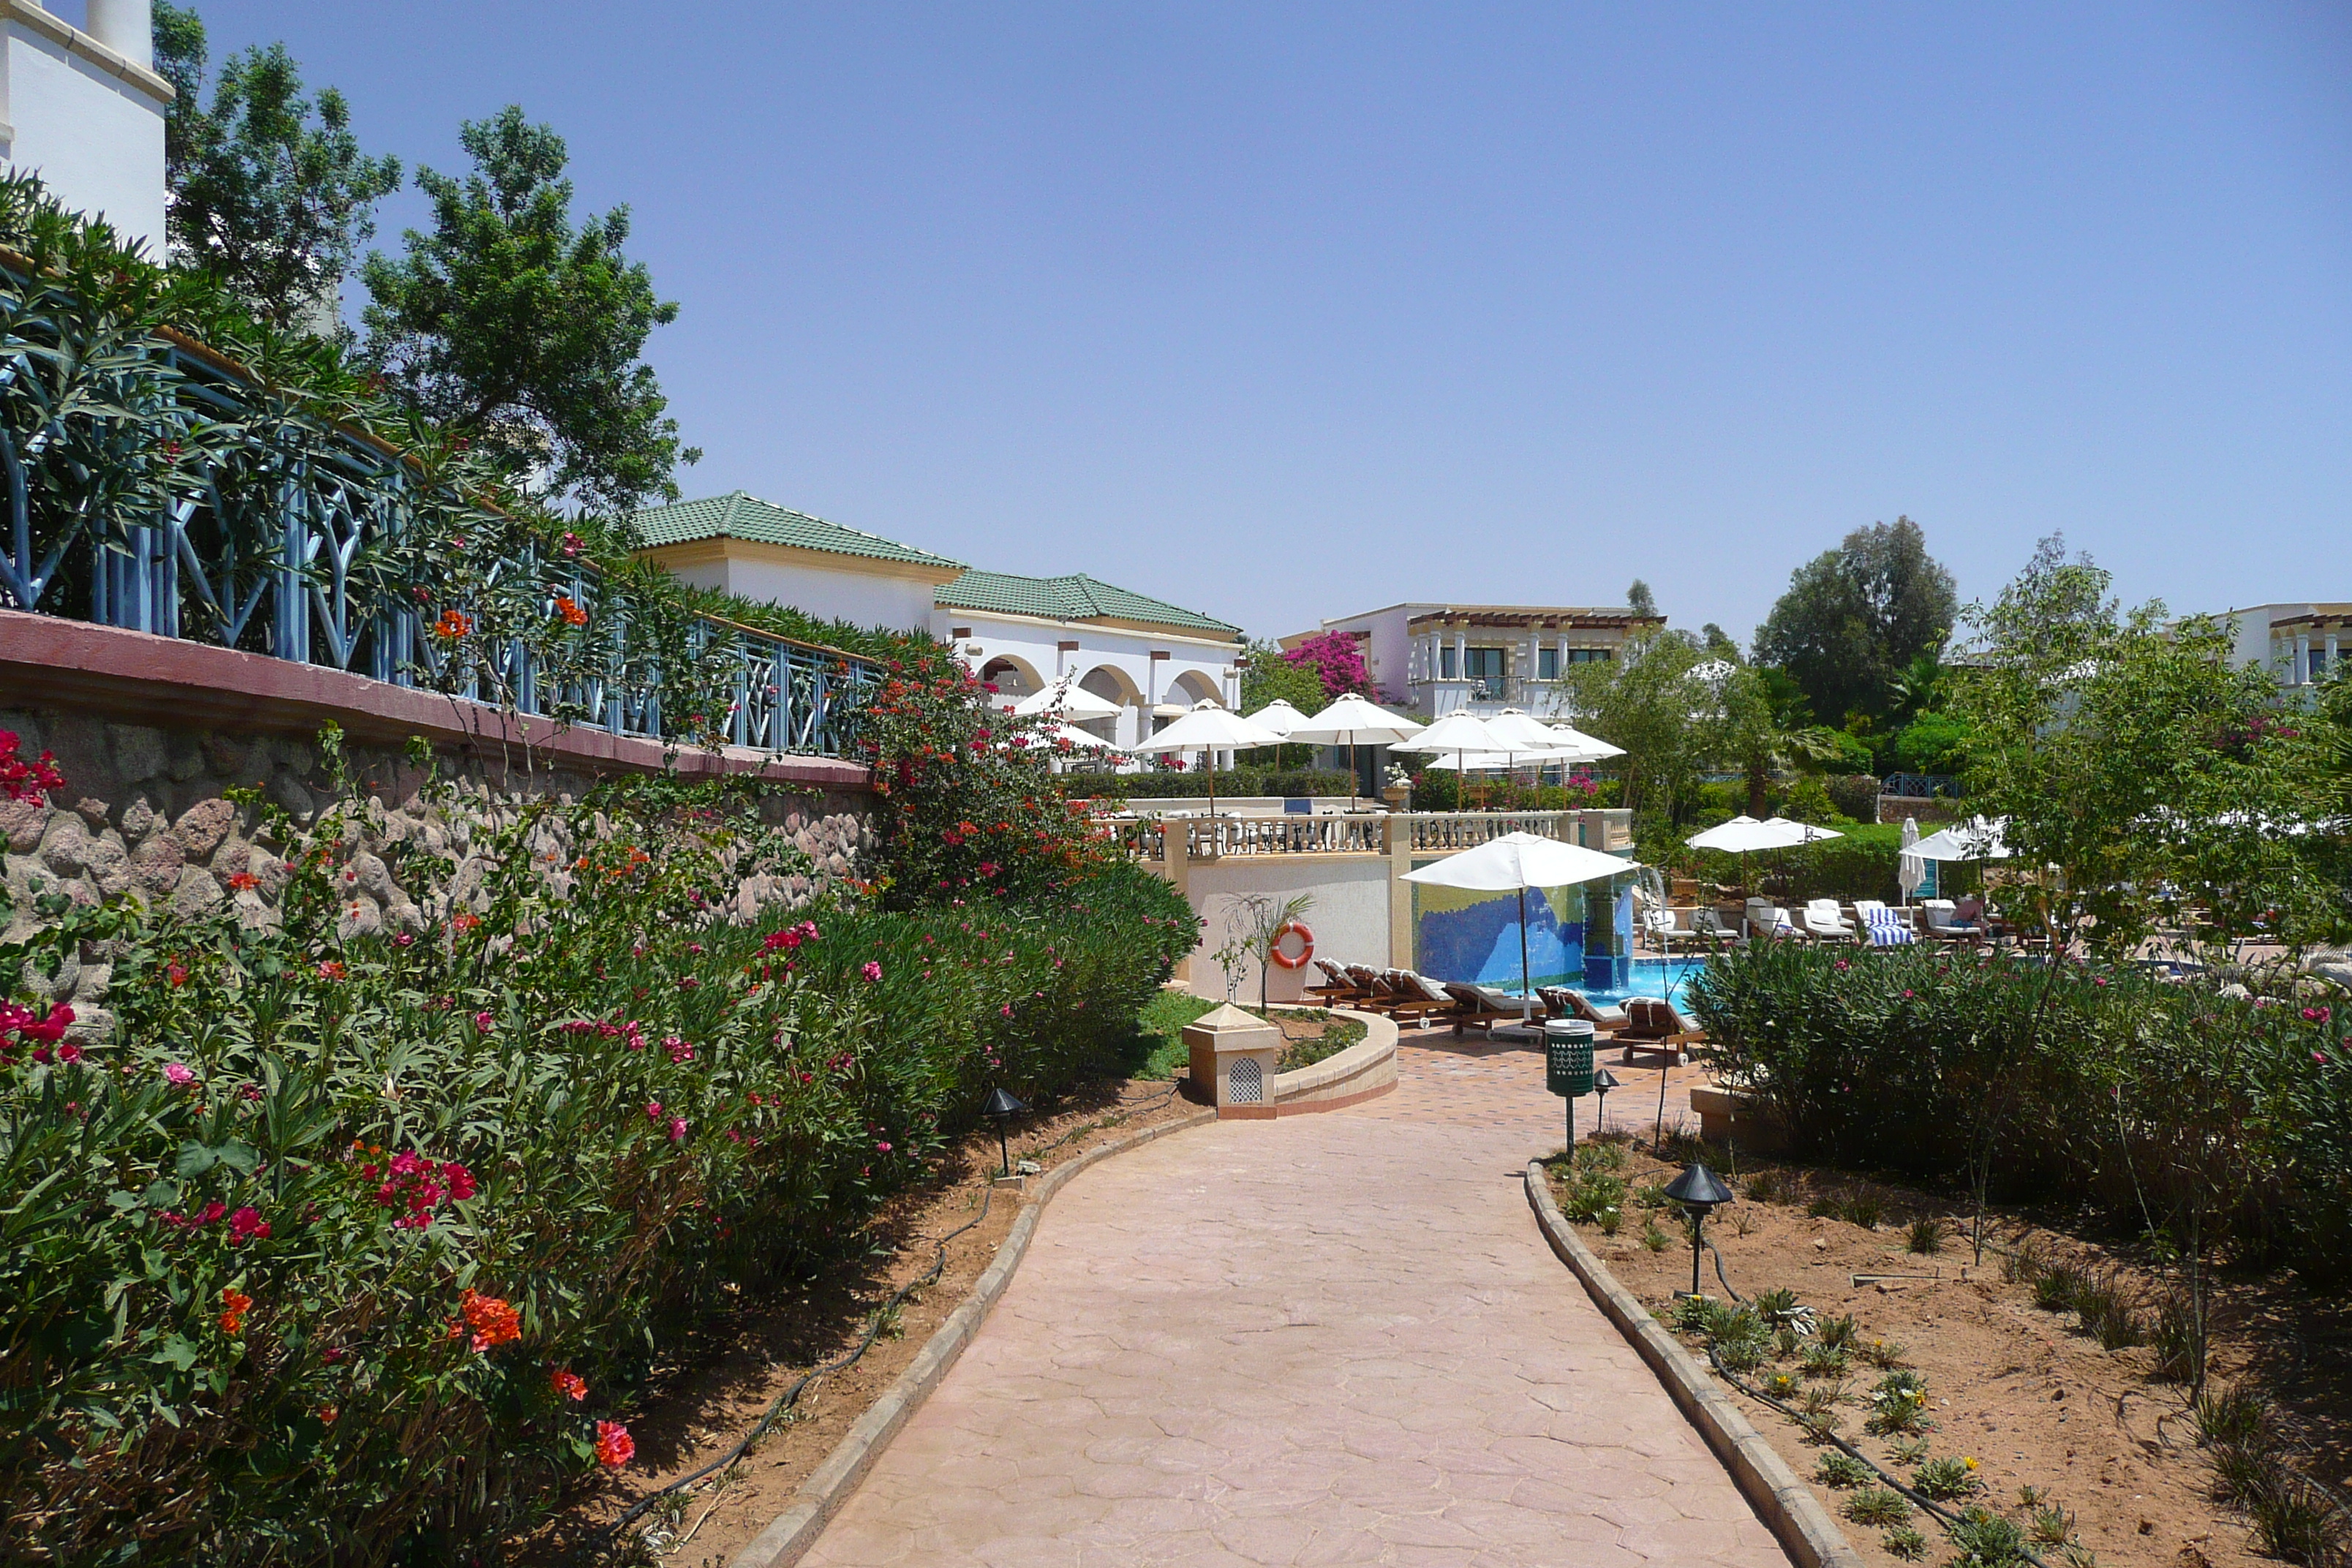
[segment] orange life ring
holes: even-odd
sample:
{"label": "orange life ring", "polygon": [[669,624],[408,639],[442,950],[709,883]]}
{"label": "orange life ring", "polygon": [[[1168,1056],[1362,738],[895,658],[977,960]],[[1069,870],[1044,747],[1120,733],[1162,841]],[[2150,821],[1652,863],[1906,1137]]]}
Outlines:
{"label": "orange life ring", "polygon": [[[1278,967],[1293,971],[1304,968],[1312,959],[1315,949],[1315,941],[1312,931],[1302,922],[1293,920],[1276,930],[1270,952],[1271,960]],[[1282,946],[1283,939],[1294,933],[1301,940],[1303,949],[1295,959],[1285,955]]]}

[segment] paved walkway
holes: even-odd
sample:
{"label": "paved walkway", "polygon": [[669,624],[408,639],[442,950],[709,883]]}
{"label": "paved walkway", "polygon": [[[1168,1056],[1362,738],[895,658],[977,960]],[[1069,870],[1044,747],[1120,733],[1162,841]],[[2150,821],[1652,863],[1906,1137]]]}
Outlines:
{"label": "paved walkway", "polygon": [[[1348,1111],[1207,1127],[1158,1142],[1087,1172],[1057,1197],[1006,1294],[973,1343],[806,1558],[808,1564],[990,1564],[1007,1568],[1150,1564],[1705,1565],[1786,1568],[1778,1546],[1646,1369],[1540,1241],[1521,1191],[1523,1161],[1559,1146],[1559,1102],[1544,1093],[1534,1051],[1404,1047],[1397,1091]],[[1656,1092],[1654,1068],[1620,1076]]]}

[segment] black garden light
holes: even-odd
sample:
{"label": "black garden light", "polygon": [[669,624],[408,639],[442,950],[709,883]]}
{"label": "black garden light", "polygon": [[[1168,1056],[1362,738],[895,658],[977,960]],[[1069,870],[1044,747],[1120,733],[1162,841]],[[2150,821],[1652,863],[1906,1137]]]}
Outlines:
{"label": "black garden light", "polygon": [[1000,1175],[1011,1175],[1007,1131],[1010,1121],[1027,1112],[1030,1108],[1027,1104],[1003,1088],[999,1087],[992,1089],[982,1108],[982,1112],[995,1122],[999,1132],[1003,1169]]}
{"label": "black garden light", "polygon": [[1598,1131],[1605,1131],[1605,1105],[1607,1094],[1619,1086],[1619,1080],[1604,1067],[1596,1071],[1592,1082],[1593,1091],[1599,1099]]}
{"label": "black garden light", "polygon": [[1682,1206],[1692,1222],[1693,1253],[1693,1281],[1690,1295],[1700,1294],[1700,1262],[1704,1223],[1713,1209],[1734,1200],[1735,1194],[1702,1163],[1693,1163],[1665,1189],[1665,1197]]}

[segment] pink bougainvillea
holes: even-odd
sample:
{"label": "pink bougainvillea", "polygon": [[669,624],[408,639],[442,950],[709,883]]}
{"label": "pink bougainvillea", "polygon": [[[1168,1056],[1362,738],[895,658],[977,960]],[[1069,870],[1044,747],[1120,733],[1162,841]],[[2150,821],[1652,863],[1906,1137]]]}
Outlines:
{"label": "pink bougainvillea", "polygon": [[1371,683],[1361,643],[1348,632],[1333,631],[1307,638],[1283,655],[1286,662],[1313,669],[1322,683],[1327,696],[1335,698],[1351,692],[1370,692]]}

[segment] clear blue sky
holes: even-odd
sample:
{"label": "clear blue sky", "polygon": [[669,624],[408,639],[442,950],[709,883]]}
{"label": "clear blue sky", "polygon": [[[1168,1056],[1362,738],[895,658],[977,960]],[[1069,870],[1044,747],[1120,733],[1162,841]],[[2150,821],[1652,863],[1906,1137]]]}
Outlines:
{"label": "clear blue sky", "polygon": [[[650,350],[688,439],[708,449],[688,493],[737,488],[1000,571],[1093,574],[1276,635],[1401,598],[1614,604],[1638,574],[1678,625],[1717,620],[1744,639],[1800,562],[1871,521],[1913,515],[1969,596],[1991,593],[2057,528],[2116,571],[2122,593],[2194,608],[2352,594],[2352,27],[2346,9],[2273,5],[1649,6],[940,6],[197,0],[219,52],[274,37],[349,96],[369,147],[455,169],[457,122],[517,101],[568,138],[583,201],[632,206],[637,253],[684,312]],[[382,244],[420,213],[413,190],[386,205]]]}

